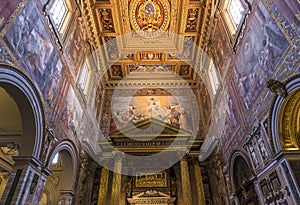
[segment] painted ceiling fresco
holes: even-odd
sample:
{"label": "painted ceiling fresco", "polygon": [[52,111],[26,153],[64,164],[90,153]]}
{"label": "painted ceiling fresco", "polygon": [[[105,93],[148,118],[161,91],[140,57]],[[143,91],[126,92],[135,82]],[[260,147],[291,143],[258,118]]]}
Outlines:
{"label": "painted ceiling fresco", "polygon": [[[141,65],[151,68],[154,66],[160,66],[170,65],[172,71],[178,74],[185,79],[192,81],[196,80],[192,73],[195,68],[192,66],[186,66],[184,72],[182,72],[182,65],[191,64],[196,60],[195,57],[198,47],[202,47],[205,40],[209,35],[207,30],[210,23],[209,18],[212,11],[213,3],[209,1],[205,5],[200,1],[189,1],[180,0],[176,1],[164,0],[120,0],[116,4],[109,1],[102,1],[96,0],[95,5],[96,15],[94,17],[96,21],[95,29],[99,29],[101,34],[98,42],[94,43],[100,45],[104,44],[103,48],[104,52],[102,58],[107,60],[112,71],[106,72],[108,81],[112,81],[119,80],[129,75],[137,70],[127,69]],[[87,12],[90,16],[93,12],[89,10]],[[113,66],[115,63],[119,67]],[[204,33],[199,35],[200,31]],[[181,8],[184,4],[184,9]]]}

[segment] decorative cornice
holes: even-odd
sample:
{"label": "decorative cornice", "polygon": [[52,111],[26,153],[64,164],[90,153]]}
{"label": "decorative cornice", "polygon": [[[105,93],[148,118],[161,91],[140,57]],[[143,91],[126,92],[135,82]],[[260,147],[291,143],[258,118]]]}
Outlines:
{"label": "decorative cornice", "polygon": [[94,3],[90,0],[83,0],[82,6],[83,16],[87,24],[89,35],[91,39],[89,40],[97,47],[95,48],[99,48],[100,44],[99,29],[96,22],[97,22],[95,13],[94,12],[94,7],[95,7]]}
{"label": "decorative cornice", "polygon": [[206,3],[207,4],[203,5],[203,11],[202,9],[203,14],[203,18],[200,31],[200,37],[199,44],[202,49],[207,43],[210,36],[209,33],[209,28],[211,24],[211,19],[212,19],[214,15],[214,11],[213,6],[214,1],[206,1]]}
{"label": "decorative cornice", "polygon": [[123,82],[117,81],[110,81],[105,84],[105,89],[113,89],[117,88],[120,89],[124,88],[126,89],[134,87],[137,88],[151,87],[154,88],[158,87],[163,88],[198,88],[198,83],[194,81],[183,81],[173,80],[167,81],[149,80],[145,80],[142,82],[133,80],[130,80],[126,81],[121,81]]}

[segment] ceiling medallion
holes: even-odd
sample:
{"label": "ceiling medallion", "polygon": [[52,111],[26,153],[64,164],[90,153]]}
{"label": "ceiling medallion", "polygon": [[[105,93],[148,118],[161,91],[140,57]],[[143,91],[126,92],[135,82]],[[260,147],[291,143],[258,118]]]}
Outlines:
{"label": "ceiling medallion", "polygon": [[168,0],[133,0],[130,5],[130,20],[133,30],[140,35],[144,37],[150,38],[159,36],[167,30],[169,26],[170,18],[170,5]]}

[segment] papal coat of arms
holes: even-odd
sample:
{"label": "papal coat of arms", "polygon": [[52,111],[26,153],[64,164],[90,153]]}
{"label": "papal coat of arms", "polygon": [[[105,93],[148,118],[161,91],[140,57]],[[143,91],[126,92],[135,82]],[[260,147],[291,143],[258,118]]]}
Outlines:
{"label": "papal coat of arms", "polygon": [[137,33],[144,37],[156,37],[163,33],[168,29],[170,20],[170,5],[168,0],[133,0],[130,4],[130,20],[133,30]]}

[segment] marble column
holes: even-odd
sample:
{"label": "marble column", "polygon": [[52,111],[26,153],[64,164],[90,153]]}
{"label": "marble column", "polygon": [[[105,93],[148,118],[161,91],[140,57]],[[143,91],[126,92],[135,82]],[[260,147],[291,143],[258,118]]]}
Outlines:
{"label": "marble column", "polygon": [[11,174],[8,181],[7,185],[1,199],[0,204],[6,205],[15,204],[21,205],[26,204],[34,204],[34,200],[39,200],[35,198],[37,192],[41,189],[41,185],[43,185],[45,179],[40,175],[42,175],[41,171],[42,163],[38,160],[33,157],[25,157],[15,156],[13,158],[15,162],[14,169]]}
{"label": "marble column", "polygon": [[196,183],[197,195],[198,204],[200,205],[204,205],[206,204],[205,197],[204,189],[202,180],[202,176],[201,171],[200,164],[198,160],[199,159],[195,159],[194,164],[194,171]]}
{"label": "marble column", "polygon": [[114,159],[114,172],[113,176],[112,187],[110,205],[120,205],[119,202],[120,198],[121,186],[121,181],[122,175],[120,174],[122,171],[122,162],[123,154],[121,153],[116,153]]}
{"label": "marble column", "polygon": [[52,174],[50,170],[48,168],[44,168],[46,169],[43,169],[40,177],[40,181],[37,187],[36,193],[34,194],[33,201],[32,205],[39,205],[43,195],[44,191],[44,190],[48,176],[50,176]]}
{"label": "marble column", "polygon": [[105,205],[108,203],[106,202],[107,200],[108,181],[109,175],[109,170],[103,167],[101,173],[100,185],[98,199],[98,205]]}
{"label": "marble column", "polygon": [[187,155],[180,160],[181,176],[182,191],[183,197],[183,204],[186,205],[192,205],[192,200],[191,189],[189,173],[188,166]]}

